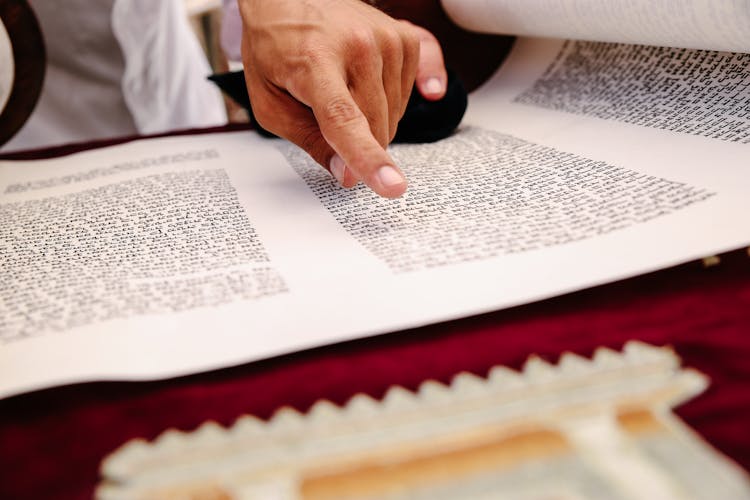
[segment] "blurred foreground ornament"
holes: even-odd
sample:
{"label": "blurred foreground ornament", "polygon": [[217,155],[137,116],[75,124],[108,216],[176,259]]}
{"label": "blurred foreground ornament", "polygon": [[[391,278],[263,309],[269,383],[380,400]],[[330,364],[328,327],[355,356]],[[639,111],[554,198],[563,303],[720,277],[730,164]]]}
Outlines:
{"label": "blurred foreground ornament", "polygon": [[33,111],[41,92],[45,72],[46,60],[44,43],[37,19],[26,0],[0,1],[0,146],[7,142],[21,128]]}
{"label": "blurred foreground ornament", "polygon": [[306,498],[471,499],[488,498],[531,499],[750,499],[750,478],[738,467],[709,446],[671,412],[673,408],[703,391],[709,384],[705,376],[691,369],[681,368],[679,359],[672,350],[630,341],[621,352],[600,348],[590,360],[567,352],[555,366],[533,356],[519,373],[501,366],[493,368],[486,379],[465,373],[457,375],[449,386],[426,380],[415,393],[393,386],[380,402],[362,394],[354,397],[342,408],[320,400],[305,415],[287,407],[280,410],[267,422],[248,416],[240,418],[229,430],[209,421],[191,434],[170,430],[151,443],[134,439],[104,460],[102,467],[103,481],[96,493],[101,499],[299,499]]}

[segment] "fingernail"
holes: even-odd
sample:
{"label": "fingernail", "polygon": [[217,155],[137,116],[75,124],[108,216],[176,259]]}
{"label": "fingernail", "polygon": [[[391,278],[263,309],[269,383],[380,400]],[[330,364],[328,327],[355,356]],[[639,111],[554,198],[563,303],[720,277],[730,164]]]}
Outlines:
{"label": "fingernail", "polygon": [[331,173],[338,182],[339,184],[343,185],[345,169],[345,164],[342,158],[338,155],[334,154],[329,163],[329,168]]}
{"label": "fingernail", "polygon": [[403,184],[407,181],[406,180],[403,175],[391,166],[386,165],[377,169],[376,176],[382,187],[391,187]]}
{"label": "fingernail", "polygon": [[427,94],[440,94],[443,90],[443,85],[440,79],[436,77],[431,77],[425,82],[424,89]]}

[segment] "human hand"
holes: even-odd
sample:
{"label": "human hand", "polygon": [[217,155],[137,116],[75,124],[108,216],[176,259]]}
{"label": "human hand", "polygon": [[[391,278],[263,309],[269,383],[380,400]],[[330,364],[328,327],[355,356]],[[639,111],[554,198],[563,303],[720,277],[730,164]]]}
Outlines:
{"label": "human hand", "polygon": [[439,43],[428,31],[404,21],[398,21],[359,0],[239,0],[244,23],[242,50],[246,81],[256,119],[262,127],[297,144],[334,175],[341,185],[352,188],[360,179],[382,197],[399,197],[407,188],[406,178],[385,149],[396,132],[398,122],[405,110],[415,79],[422,95],[433,101],[444,96],[447,79]]}

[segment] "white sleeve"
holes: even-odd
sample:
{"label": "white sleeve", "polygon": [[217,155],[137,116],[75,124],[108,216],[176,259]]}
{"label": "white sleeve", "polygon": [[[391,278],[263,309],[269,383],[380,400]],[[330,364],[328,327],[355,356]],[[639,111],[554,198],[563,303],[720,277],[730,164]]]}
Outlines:
{"label": "white sleeve", "polygon": [[156,133],[175,129],[224,125],[227,121],[226,112],[219,91],[206,78],[211,72],[206,57],[188,23],[183,4],[178,0],[115,0],[112,16],[112,29],[122,49],[125,60],[125,71],[122,81],[122,88],[126,103],[132,114],[138,131],[143,134]]}

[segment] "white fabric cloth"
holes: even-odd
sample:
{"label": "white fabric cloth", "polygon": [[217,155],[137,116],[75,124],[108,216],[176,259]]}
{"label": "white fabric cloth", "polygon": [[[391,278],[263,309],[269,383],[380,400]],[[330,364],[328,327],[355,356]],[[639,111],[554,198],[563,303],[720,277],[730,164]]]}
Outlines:
{"label": "white fabric cloth", "polygon": [[222,7],[222,17],[220,41],[223,50],[229,62],[237,62],[241,61],[242,20],[237,0],[223,0]]}
{"label": "white fabric cloth", "polygon": [[155,133],[177,129],[226,124],[226,113],[220,93],[206,78],[211,71],[204,54],[188,23],[182,0],[32,0],[31,4],[39,20],[47,49],[47,70],[40,100],[26,124],[2,149],[9,151],[126,135]]}
{"label": "white fabric cloth", "polygon": [[140,133],[153,133],[171,129],[226,124],[226,113],[220,93],[206,77],[212,72],[202,50],[188,23],[183,4],[178,0],[116,0],[112,16],[114,33],[125,55],[126,67],[122,85],[124,96]]}

